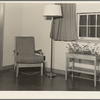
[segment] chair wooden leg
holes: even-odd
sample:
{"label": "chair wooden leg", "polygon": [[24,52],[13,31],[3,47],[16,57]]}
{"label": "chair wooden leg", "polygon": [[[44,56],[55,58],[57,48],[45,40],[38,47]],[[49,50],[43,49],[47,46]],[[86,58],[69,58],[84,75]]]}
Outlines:
{"label": "chair wooden leg", "polygon": [[14,63],[14,72],[16,69],[16,63]]}
{"label": "chair wooden leg", "polygon": [[16,77],[18,77],[19,69],[19,67],[17,63],[16,65]]}
{"label": "chair wooden leg", "polygon": [[14,72],[16,69],[16,55],[14,58]]}
{"label": "chair wooden leg", "polygon": [[41,76],[43,76],[43,63],[41,63]]}

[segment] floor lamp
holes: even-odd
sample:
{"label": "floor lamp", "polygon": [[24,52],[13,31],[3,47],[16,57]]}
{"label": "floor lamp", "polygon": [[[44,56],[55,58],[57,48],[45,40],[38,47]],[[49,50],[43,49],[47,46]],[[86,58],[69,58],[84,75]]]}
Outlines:
{"label": "floor lamp", "polygon": [[[47,5],[45,6],[43,16],[46,17],[51,17],[52,21],[51,28],[52,29],[53,25],[52,27],[53,23],[53,19],[56,17],[61,17],[62,16],[61,7],[60,5],[50,4],[51,5]],[[48,76],[51,80],[54,76],[55,78],[55,74],[52,72],[52,68],[53,56],[53,39],[51,37],[51,64],[50,73],[47,73],[47,78]],[[50,31],[52,32],[52,30]]]}

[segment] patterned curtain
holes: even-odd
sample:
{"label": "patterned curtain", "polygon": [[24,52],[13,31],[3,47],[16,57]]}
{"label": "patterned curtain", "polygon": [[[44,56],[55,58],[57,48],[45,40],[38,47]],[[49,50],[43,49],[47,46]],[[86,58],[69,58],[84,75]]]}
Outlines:
{"label": "patterned curtain", "polygon": [[74,3],[70,3],[66,4],[59,4],[61,5],[62,13],[62,17],[58,18],[54,18],[51,31],[50,36],[50,37],[56,41],[73,41],[78,39],[77,33],[77,29],[76,16],[76,4]]}

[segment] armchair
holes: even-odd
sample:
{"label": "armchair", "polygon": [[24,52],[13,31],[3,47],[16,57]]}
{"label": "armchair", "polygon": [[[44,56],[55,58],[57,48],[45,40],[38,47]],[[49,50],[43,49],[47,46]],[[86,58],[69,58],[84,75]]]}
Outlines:
{"label": "armchair", "polygon": [[16,44],[16,49],[14,51],[15,56],[15,60],[14,69],[16,69],[16,77],[18,77],[19,73],[19,68],[22,67],[18,65],[25,64],[40,64],[41,68],[41,76],[43,76],[43,68],[44,58],[43,53],[41,49],[39,50],[35,50],[35,41],[34,37],[25,37],[19,36],[17,37],[16,38],[16,42],[15,46]]}

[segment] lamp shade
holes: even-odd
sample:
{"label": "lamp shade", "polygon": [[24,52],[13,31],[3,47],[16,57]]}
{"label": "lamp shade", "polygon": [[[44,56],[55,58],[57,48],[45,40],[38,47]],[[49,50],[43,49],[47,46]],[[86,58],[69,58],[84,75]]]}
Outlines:
{"label": "lamp shade", "polygon": [[51,17],[49,16],[53,17],[58,16],[62,16],[61,10],[61,6],[60,5],[56,5],[52,4],[51,5],[47,5],[45,6],[43,16],[44,16],[48,17],[46,16]]}

